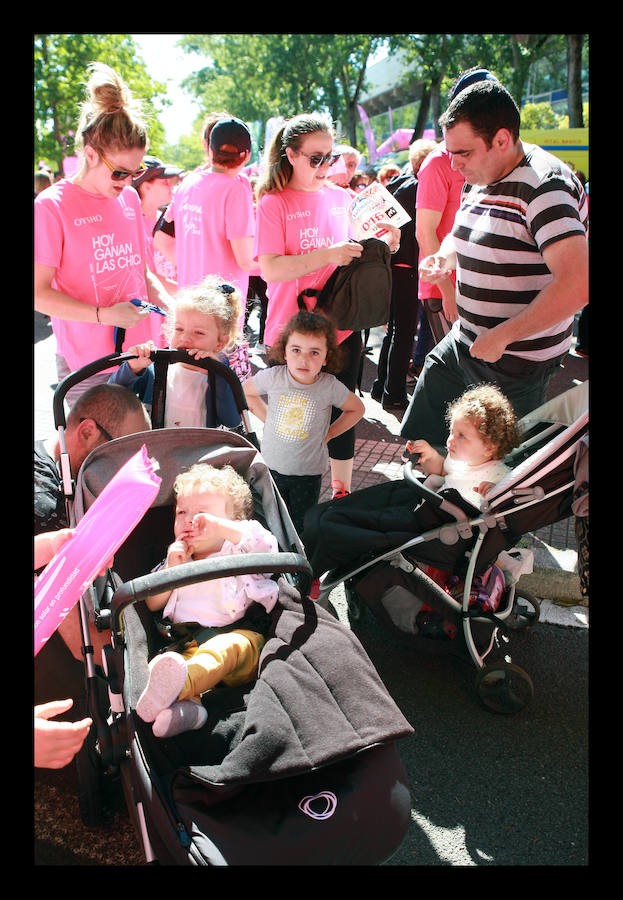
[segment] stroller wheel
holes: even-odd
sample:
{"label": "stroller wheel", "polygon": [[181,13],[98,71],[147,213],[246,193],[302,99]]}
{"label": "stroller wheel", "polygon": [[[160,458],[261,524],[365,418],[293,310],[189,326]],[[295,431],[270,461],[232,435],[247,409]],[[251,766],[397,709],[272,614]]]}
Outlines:
{"label": "stroller wheel", "polygon": [[506,620],[506,624],[508,628],[514,631],[518,631],[530,629],[538,622],[540,614],[540,605],[537,599],[523,590],[521,594],[517,593],[514,602],[513,607],[511,612]]}
{"label": "stroller wheel", "polygon": [[475,685],[479,699],[487,709],[495,713],[510,714],[518,712],[526,706],[532,698],[534,691],[532,679],[523,669],[511,663],[503,661],[492,663],[479,670],[476,678]]}

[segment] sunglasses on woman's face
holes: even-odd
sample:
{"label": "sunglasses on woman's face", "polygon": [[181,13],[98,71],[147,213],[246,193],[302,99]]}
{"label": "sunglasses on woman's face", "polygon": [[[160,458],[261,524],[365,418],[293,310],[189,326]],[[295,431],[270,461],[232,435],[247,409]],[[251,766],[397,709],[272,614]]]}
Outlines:
{"label": "sunglasses on woman's face", "polygon": [[316,154],[308,154],[301,151],[295,151],[309,159],[310,167],[318,168],[325,164],[334,165],[340,157],[341,153],[331,153],[326,155]]}
{"label": "sunglasses on woman's face", "polygon": [[136,171],[132,172],[124,170],[116,169],[112,163],[105,158],[99,151],[98,154],[110,170],[112,180],[117,181],[121,181],[138,176],[144,171],[145,167],[141,165]]}

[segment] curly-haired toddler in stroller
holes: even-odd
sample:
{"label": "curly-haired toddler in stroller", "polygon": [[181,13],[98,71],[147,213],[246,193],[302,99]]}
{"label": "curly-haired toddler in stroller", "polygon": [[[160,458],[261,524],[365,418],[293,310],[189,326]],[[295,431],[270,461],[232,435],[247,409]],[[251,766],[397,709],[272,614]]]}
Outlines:
{"label": "curly-haired toddler in stroller", "polygon": [[[241,685],[255,678],[260,654],[266,638],[261,632],[262,615],[245,615],[251,604],[261,604],[267,613],[274,607],[278,593],[276,582],[261,574],[231,576],[203,583],[186,585],[147,597],[146,604],[151,611],[160,611],[174,626],[193,624],[196,632],[190,641],[182,641],[178,652],[169,650],[151,660],[148,683],[137,704],[137,713],[145,722],[153,722],[153,733],[158,737],[166,737],[203,726],[209,717],[199,697],[221,682],[229,686]],[[218,468],[199,462],[178,476],[174,484],[176,499],[174,526],[175,541],[169,546],[163,568],[171,568],[192,560],[248,552],[278,552],[277,539],[257,521],[252,519],[253,501],[248,483],[230,466]]]}
{"label": "curly-haired toddler in stroller", "polygon": [[402,482],[378,485],[332,503],[319,506],[307,516],[302,538],[315,577],[319,577],[332,568],[352,562],[370,552],[376,554],[393,548],[439,523],[440,512],[451,514],[456,507],[473,515],[477,514],[490,488],[510,471],[502,460],[519,442],[516,418],[511,404],[495,385],[482,384],[470,389],[449,405],[446,413],[450,432],[447,442],[448,453],[445,457],[424,440],[408,441],[407,452],[419,455],[418,464],[426,475],[444,477],[434,485],[438,496],[442,498],[438,508],[432,509],[425,501],[414,506],[414,495],[409,485]]}

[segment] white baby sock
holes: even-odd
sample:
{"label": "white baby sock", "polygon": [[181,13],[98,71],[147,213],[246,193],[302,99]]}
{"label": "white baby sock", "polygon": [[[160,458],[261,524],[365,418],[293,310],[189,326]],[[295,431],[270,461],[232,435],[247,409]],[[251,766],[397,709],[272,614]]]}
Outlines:
{"label": "white baby sock", "polygon": [[208,717],[207,712],[201,704],[190,700],[183,700],[175,703],[171,706],[161,711],[157,716],[152,727],[153,733],[156,737],[170,737],[186,731],[199,729],[204,725]]}

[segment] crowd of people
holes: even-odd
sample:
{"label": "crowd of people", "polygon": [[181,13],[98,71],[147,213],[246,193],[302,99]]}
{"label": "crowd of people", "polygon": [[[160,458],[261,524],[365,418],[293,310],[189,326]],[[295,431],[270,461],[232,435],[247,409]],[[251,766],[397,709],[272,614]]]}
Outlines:
{"label": "crowd of people", "polygon": [[[365,408],[355,393],[364,344],[361,333],[334,329],[323,314],[298,307],[301,291],[322,288],[331,273],[361,256],[362,244],[350,237],[348,206],[370,180],[356,148],[336,143],[336,133],[323,117],[307,112],[285,121],[266,149],[262,173],[252,182],[246,173],[253,148],[248,126],[225,109],[207,117],[203,133],[205,163],[189,174],[145,153],[149,138],[141,107],[116,72],[100,63],[91,65],[75,140],[81,163],[75,175],[35,189],[34,308],[50,318],[55,338],[58,379],[117,349],[131,350],[137,359],[84,380],[68,394],[67,441],[74,470],[97,444],[150,426],[145,410],[153,383],[149,354],[156,347],[185,349],[198,360],[208,355],[236,369],[253,413],[264,423],[262,450],[299,533],[305,534],[305,517],[318,503],[320,479],[328,467],[335,501],[351,493],[356,426]],[[441,120],[443,142],[414,141],[405,168],[386,166],[375,175],[411,216],[408,225],[388,231],[393,281],[391,306],[371,397],[403,415],[400,433],[412,448],[418,445],[441,472],[453,437],[444,410],[474,385],[495,384],[519,417],[545,400],[549,380],[571,347],[574,317],[588,302],[588,206],[585,190],[570,168],[542,149],[519,140],[519,108],[505,87],[487,69],[474,68],[456,80]],[[182,363],[169,371],[167,426],[236,426],[240,420],[226,389],[211,404],[204,370]],[[67,527],[61,495],[59,445],[55,440],[35,447],[35,532],[39,535]],[[40,765],[58,765],[84,740],[84,722],[71,729],[49,719],[69,708],[51,696],[36,709],[36,736],[47,743],[36,759]],[[174,705],[176,723],[168,711],[163,733],[178,729],[182,702],[197,694],[196,685],[182,691],[188,667],[176,660],[182,680],[174,695],[152,704],[156,674],[145,705],[149,722]],[[253,373],[244,334],[249,305],[256,296],[262,299],[261,337],[266,349],[266,367]],[[56,755],[49,749],[56,725],[67,752]],[[80,659],[80,652],[67,631],[62,649]],[[41,651],[59,652],[59,642]]]}

